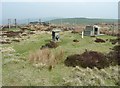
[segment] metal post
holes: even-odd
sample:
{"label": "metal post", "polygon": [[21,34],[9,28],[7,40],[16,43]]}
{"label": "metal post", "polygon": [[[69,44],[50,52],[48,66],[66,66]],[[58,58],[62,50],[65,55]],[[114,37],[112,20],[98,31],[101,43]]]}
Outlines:
{"label": "metal post", "polygon": [[41,24],[41,19],[39,19],[39,24]]}
{"label": "metal post", "polygon": [[15,18],[15,26],[17,29],[17,22]]}
{"label": "metal post", "polygon": [[50,27],[50,19],[49,21],[49,29]]}
{"label": "metal post", "polygon": [[61,20],[61,30],[62,28],[62,18]]}
{"label": "metal post", "polygon": [[28,20],[28,26],[29,24],[29,18]]}
{"label": "metal post", "polygon": [[11,21],[12,20],[8,19],[8,24],[9,30],[11,27]]}
{"label": "metal post", "polygon": [[112,27],[113,28],[112,31],[112,37],[114,34],[114,21]]}

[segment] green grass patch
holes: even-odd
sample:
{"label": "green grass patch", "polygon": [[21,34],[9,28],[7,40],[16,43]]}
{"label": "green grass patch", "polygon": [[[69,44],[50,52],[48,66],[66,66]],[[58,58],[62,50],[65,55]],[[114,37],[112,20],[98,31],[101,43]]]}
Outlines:
{"label": "green grass patch", "polygon": [[[14,55],[19,54],[17,57],[18,61],[16,60],[10,61],[7,63],[3,64],[2,77],[4,86],[13,86],[11,85],[18,86],[55,86],[59,85],[60,86],[65,84],[64,80],[63,80],[64,78],[69,79],[68,81],[71,79],[74,79],[73,77],[75,76],[76,78],[76,75],[72,74],[75,72],[76,73],[76,71],[74,71],[72,67],[67,67],[62,63],[60,63],[57,65],[50,71],[49,70],[45,68],[41,69],[33,67],[32,64],[29,63],[28,60],[19,60],[19,58],[25,57],[27,59],[30,52],[33,52],[39,49],[40,49],[41,46],[46,44],[47,43],[51,40],[51,34],[47,34],[43,33],[44,34],[35,35],[31,35],[29,39],[24,40],[19,43],[13,43],[9,45],[3,45],[3,47],[13,47],[13,49],[17,52],[13,53]],[[110,48],[111,48],[115,45],[113,45],[109,42],[108,41],[104,43],[95,43],[94,40],[96,38],[86,36],[82,39],[80,34],[75,34],[68,32],[63,32],[63,33],[60,37],[61,42],[60,40],[59,46],[55,49],[51,49],[53,53],[54,52],[57,52],[62,49],[64,50],[64,61],[68,55],[75,54],[79,54],[84,52],[85,50],[85,49],[97,51],[104,53],[106,53],[110,51],[109,47]],[[115,85],[116,82],[114,80],[118,81],[117,78],[110,78],[110,81],[108,77],[107,80],[104,80],[104,76],[102,80],[105,81],[106,81],[106,85],[112,84],[110,85]],[[115,70],[116,73],[112,73],[112,68],[113,70],[117,67],[113,67],[111,68],[106,68],[105,70],[108,74],[110,71],[110,75],[111,77],[117,74],[117,71]],[[116,38],[116,37],[104,35],[102,36],[98,36],[98,38],[107,39]],[[83,70],[85,70],[85,72],[79,72],[88,75],[85,76],[86,80],[90,80],[86,78],[90,78],[95,75],[90,76],[92,75],[87,74],[88,73],[85,69],[81,68]],[[87,86],[87,81],[83,80],[83,82],[80,78],[81,84],[80,83],[81,86],[86,84]],[[72,41],[75,39],[79,40],[80,41],[76,43]],[[92,71],[96,73],[93,74],[100,76],[102,78],[100,74],[99,75],[96,71]],[[69,85],[77,85],[70,82],[68,82]],[[78,76],[81,77],[79,74]],[[92,84],[96,85],[95,83]],[[9,59],[8,56],[7,59]],[[74,80],[72,81],[75,82]],[[67,85],[67,81],[66,83]],[[86,77],[87,76],[89,77]]]}

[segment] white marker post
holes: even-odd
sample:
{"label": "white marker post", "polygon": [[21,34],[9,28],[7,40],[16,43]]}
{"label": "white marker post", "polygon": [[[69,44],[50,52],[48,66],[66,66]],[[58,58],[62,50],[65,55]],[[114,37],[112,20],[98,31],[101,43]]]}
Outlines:
{"label": "white marker post", "polygon": [[82,39],[84,36],[84,32],[82,30]]}

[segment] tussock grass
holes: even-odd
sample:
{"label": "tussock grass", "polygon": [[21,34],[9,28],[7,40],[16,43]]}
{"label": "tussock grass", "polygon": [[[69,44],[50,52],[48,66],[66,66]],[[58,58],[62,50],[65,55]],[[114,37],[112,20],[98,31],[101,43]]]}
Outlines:
{"label": "tussock grass", "polygon": [[52,50],[51,50],[47,48],[40,50],[38,50],[29,54],[29,60],[33,65],[34,66],[40,68],[46,67],[50,69],[49,70],[51,69],[62,60],[60,59],[63,58],[64,52],[65,51],[61,50],[57,52],[53,53]]}
{"label": "tussock grass", "polygon": [[63,85],[66,86],[113,86],[111,85],[117,86],[118,84],[118,79],[119,81],[118,77],[119,73],[118,72],[118,66],[111,66],[107,68],[99,70],[98,68],[94,67],[93,69],[89,68],[84,69],[78,66],[76,66],[76,67],[72,69],[71,74],[69,77],[66,77],[62,80],[64,80]]}

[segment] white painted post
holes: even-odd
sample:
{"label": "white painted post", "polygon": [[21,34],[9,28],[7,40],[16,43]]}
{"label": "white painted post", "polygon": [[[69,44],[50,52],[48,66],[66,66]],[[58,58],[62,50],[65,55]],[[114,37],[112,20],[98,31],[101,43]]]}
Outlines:
{"label": "white painted post", "polygon": [[82,30],[82,39],[84,36],[84,32]]}

